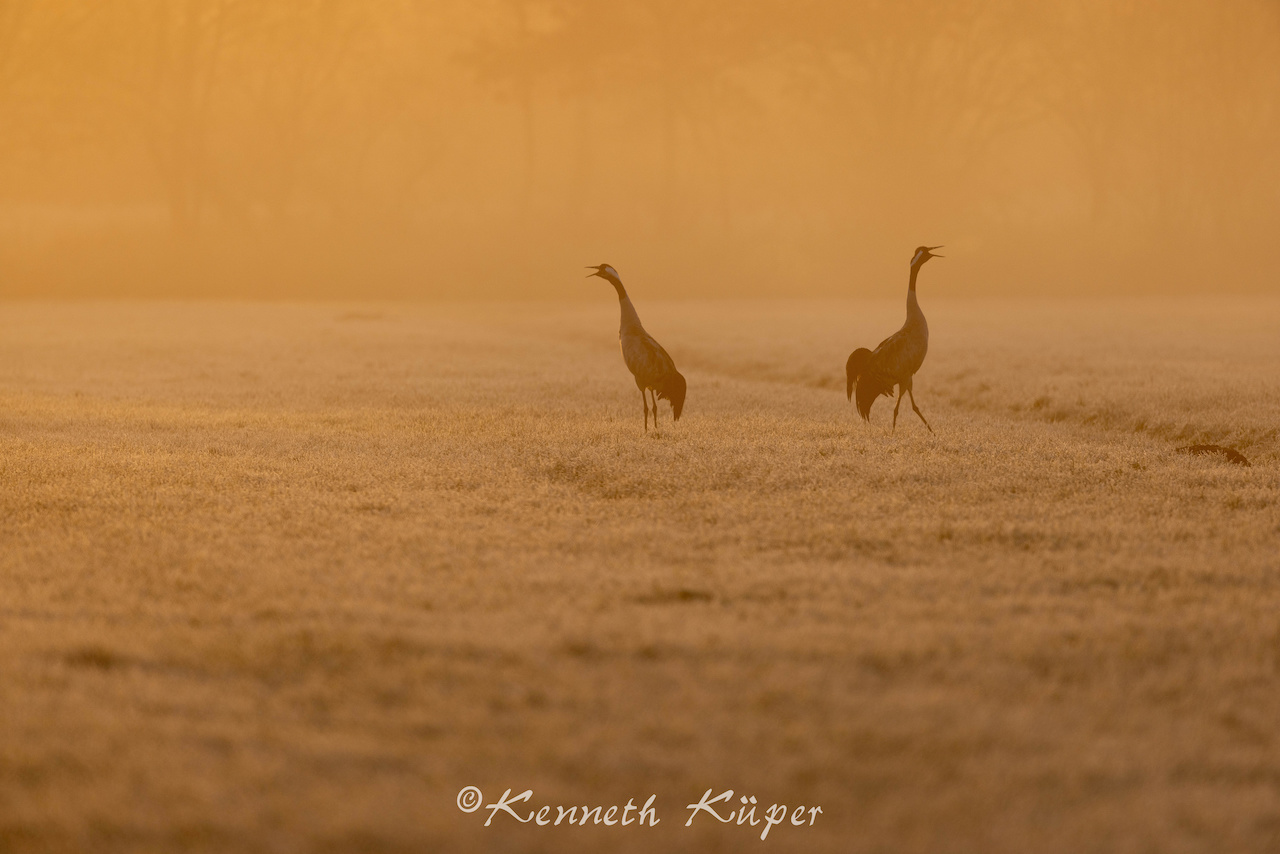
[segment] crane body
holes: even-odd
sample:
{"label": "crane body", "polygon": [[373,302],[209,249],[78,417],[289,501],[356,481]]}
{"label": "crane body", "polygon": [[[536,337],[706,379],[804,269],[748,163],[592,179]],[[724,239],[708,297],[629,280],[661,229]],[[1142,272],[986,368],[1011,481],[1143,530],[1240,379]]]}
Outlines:
{"label": "crane body", "polygon": [[657,426],[658,399],[668,400],[672,406],[673,420],[680,420],[687,389],[685,378],[678,372],[671,357],[659,343],[645,331],[634,306],[615,269],[605,263],[588,269],[595,270],[588,277],[599,276],[614,286],[620,305],[620,345],[625,364],[632,374],[642,395],[646,432],[650,413],[649,401],[652,396],[652,412],[655,430]]}
{"label": "crane body", "polygon": [[913,377],[922,365],[928,350],[928,325],[917,299],[916,286],[918,271],[932,257],[944,257],[931,254],[933,250],[942,246],[917,248],[911,263],[905,322],[899,330],[880,343],[874,351],[859,347],[850,355],[846,363],[847,397],[852,400],[855,392],[858,411],[863,419],[869,421],[871,407],[879,396],[892,396],[894,386],[898,386],[898,398],[893,417],[894,428],[904,392],[910,399],[912,408],[932,434],[932,429],[916,404],[913,392]]}

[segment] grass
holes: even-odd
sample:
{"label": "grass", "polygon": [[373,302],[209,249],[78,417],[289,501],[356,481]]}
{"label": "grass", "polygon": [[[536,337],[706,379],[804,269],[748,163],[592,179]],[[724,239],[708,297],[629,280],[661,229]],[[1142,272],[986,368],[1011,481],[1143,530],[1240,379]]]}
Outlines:
{"label": "grass", "polygon": [[[735,850],[758,843],[759,829],[683,821],[706,787],[756,795],[760,802],[824,807],[813,828],[774,827],[769,848],[814,851],[1270,851],[1280,842],[1280,304],[1272,301],[950,303],[923,296],[934,348],[915,386],[935,437],[907,410],[892,434],[888,400],[863,425],[843,397],[843,358],[898,327],[900,303],[638,303],[641,315],[690,380],[685,418],[645,435],[637,393],[616,349],[616,304],[604,293],[589,306],[260,306],[221,304],[7,304],[0,315],[0,851]],[[464,785],[480,786],[488,804],[509,787],[541,804],[620,804],[658,794],[658,828],[537,828],[457,811],[454,798]],[[1237,446],[1252,468],[1172,451],[1200,440]]]}

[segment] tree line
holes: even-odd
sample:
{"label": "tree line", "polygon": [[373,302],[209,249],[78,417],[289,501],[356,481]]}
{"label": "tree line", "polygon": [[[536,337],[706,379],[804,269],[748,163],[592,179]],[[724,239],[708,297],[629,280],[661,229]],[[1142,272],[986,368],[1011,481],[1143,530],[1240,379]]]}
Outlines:
{"label": "tree line", "polygon": [[516,269],[538,288],[567,255],[607,251],[648,264],[676,288],[717,293],[716,269],[759,293],[821,279],[845,259],[875,259],[902,244],[959,239],[977,256],[1011,253],[1007,286],[1033,275],[1030,245],[1071,243],[1059,258],[1063,282],[1097,269],[1138,275],[1147,259],[1174,250],[1195,259],[1156,268],[1165,280],[1222,275],[1225,260],[1275,229],[1280,210],[1280,7],[1262,0],[1226,4],[1083,0],[958,2],[794,0],[483,0],[304,0],[286,5],[236,0],[128,0],[82,5],[0,0],[0,241],[16,288],[58,286],[57,258],[91,259],[106,246],[134,247],[115,262],[123,283],[138,257],[240,259],[242,271],[298,271],[292,293],[324,273],[334,293],[357,293],[352,277],[366,273],[372,293],[505,292],[501,280]]}

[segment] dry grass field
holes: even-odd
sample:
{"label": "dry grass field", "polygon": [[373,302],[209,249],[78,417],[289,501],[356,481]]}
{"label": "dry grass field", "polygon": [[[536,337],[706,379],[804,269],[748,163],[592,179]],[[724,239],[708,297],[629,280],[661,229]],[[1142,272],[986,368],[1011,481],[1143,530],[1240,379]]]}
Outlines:
{"label": "dry grass field", "polygon": [[[1264,852],[1280,846],[1280,301],[949,302],[921,293],[934,338],[915,389],[935,437],[907,410],[892,434],[888,400],[863,424],[843,396],[844,357],[898,328],[902,302],[649,302],[636,284],[639,314],[690,380],[684,419],[644,434],[639,397],[617,351],[617,303],[606,287],[586,305],[7,304],[0,307],[0,852],[120,851],[353,852],[405,851]],[[621,805],[657,794],[658,827],[540,827],[454,805],[466,784],[492,799],[531,787],[534,805]],[[824,810],[811,827],[722,825],[684,809],[708,788]],[[1197,440],[1234,445],[1254,462],[1250,468],[1173,453]]]}

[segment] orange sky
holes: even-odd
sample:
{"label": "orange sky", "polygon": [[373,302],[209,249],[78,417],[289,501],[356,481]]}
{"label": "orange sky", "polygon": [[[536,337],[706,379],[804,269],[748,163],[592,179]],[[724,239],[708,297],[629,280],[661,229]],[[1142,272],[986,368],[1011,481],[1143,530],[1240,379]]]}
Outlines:
{"label": "orange sky", "polygon": [[607,260],[647,297],[897,294],[914,245],[947,244],[947,294],[1280,293],[1280,278],[1267,258],[1280,222],[1280,4],[1273,2],[844,2],[840,0],[434,0],[304,0],[287,4],[232,0],[114,0],[109,4],[0,0],[0,296],[216,296],[282,298],[581,297],[581,266]]}

